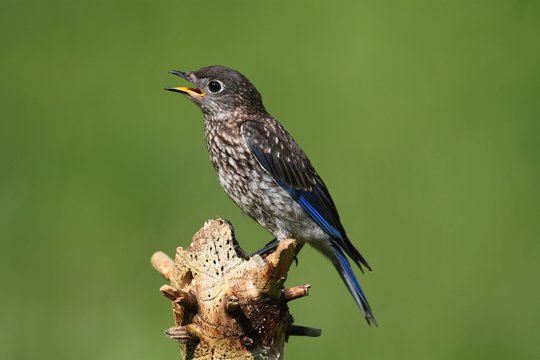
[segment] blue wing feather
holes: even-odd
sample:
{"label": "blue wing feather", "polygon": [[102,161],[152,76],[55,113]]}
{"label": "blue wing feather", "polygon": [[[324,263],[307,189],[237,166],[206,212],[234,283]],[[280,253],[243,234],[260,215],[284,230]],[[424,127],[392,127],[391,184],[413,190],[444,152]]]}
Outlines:
{"label": "blue wing feather", "polygon": [[315,184],[315,188],[311,191],[306,191],[295,189],[279,181],[276,182],[283,188],[293,197],[312,218],[330,237],[338,239],[343,238],[343,234],[326,219],[330,218],[321,214],[327,212],[321,200],[320,196],[318,196],[319,184]]}

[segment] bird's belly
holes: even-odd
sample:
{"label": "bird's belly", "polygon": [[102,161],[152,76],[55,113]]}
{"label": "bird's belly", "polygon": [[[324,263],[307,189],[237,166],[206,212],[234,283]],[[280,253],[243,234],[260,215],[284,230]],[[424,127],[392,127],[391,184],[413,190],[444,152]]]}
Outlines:
{"label": "bird's belly", "polygon": [[293,238],[302,242],[329,238],[293,198],[273,180],[273,178],[261,169],[259,163],[249,164],[237,164],[243,167],[242,175],[237,171],[223,167],[218,170],[218,176],[221,184],[225,191],[238,206],[247,214],[258,222],[269,231],[278,239]]}

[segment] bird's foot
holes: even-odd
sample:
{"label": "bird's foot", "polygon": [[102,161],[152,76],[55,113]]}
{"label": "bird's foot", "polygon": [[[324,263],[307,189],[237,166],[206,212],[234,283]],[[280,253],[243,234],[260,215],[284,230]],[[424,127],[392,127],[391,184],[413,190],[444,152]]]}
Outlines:
{"label": "bird's foot", "polygon": [[[261,249],[252,254],[252,256],[257,255],[258,255],[264,258],[276,250],[279,244],[279,240],[277,239],[273,239],[273,240],[269,242]],[[295,254],[294,259],[296,266],[298,266],[298,259],[296,255]]]}
{"label": "bird's foot", "polygon": [[252,254],[252,256],[255,255],[259,255],[264,258],[265,257],[276,250],[279,244],[279,240],[277,239],[273,239],[273,240],[269,242],[261,249]]}

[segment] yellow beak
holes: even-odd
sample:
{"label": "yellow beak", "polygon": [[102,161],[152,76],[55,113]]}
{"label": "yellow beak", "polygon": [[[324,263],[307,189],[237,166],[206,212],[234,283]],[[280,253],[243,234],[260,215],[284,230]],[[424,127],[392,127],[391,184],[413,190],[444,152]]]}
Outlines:
{"label": "yellow beak", "polygon": [[166,88],[165,90],[182,93],[187,95],[199,97],[203,97],[205,96],[204,92],[200,89],[199,88],[179,87],[173,87],[169,88]]}

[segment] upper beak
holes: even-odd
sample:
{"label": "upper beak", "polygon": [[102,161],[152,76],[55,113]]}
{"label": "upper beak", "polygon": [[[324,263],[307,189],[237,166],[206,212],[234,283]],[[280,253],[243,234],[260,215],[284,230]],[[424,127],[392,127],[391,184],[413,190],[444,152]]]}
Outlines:
{"label": "upper beak", "polygon": [[172,70],[168,72],[171,74],[173,74],[187,80],[189,80],[188,75],[189,74],[181,71],[176,70]]}
{"label": "upper beak", "polygon": [[[199,88],[181,87],[170,87],[164,89],[170,91],[175,92],[179,92],[188,95],[200,97],[204,97],[205,96],[204,92],[200,89]],[[189,74],[181,71],[176,70],[172,70],[168,72],[172,74],[173,74],[189,81]]]}

